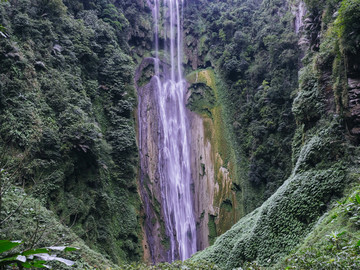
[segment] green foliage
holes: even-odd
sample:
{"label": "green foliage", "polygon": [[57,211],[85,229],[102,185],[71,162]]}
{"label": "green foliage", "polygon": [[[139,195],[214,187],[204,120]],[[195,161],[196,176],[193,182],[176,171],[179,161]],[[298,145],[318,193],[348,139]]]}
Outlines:
{"label": "green foliage", "polygon": [[301,91],[298,92],[298,94],[294,100],[292,110],[299,124],[306,124],[306,128],[310,128],[308,126],[320,119],[322,113],[322,109],[323,105],[321,102],[320,90],[318,88],[318,83],[316,73],[311,66],[305,66],[300,72],[300,87]]}
{"label": "green foliage", "polygon": [[350,220],[356,226],[360,227],[360,191],[358,191],[345,202],[347,203],[342,204],[342,213],[346,213],[349,218],[349,222]]}
{"label": "green foliage", "polygon": [[[242,266],[246,262],[256,261],[262,266],[268,266],[279,260],[285,254],[289,252],[309,233],[319,217],[326,211],[326,205],[333,196],[340,193],[345,183],[346,175],[346,167],[341,161],[344,154],[339,154],[331,151],[332,147],[327,147],[329,142],[343,136],[335,123],[327,127],[321,126],[318,130],[318,134],[309,136],[302,148],[291,177],[260,207],[243,218],[227,232],[218,238],[212,246],[193,256],[192,260],[210,260],[226,270]],[[326,154],[329,158],[323,165],[318,164],[313,159],[319,157],[324,157]],[[338,140],[333,147],[342,145],[342,141]]]}
{"label": "green foliage", "polygon": [[[0,5],[0,17],[9,35],[7,39],[0,39],[0,161],[12,174],[13,183],[23,183],[29,193],[39,199],[93,248],[102,252],[116,262],[138,260],[141,256],[141,229],[138,220],[140,205],[136,184],[137,152],[133,114],[136,101],[133,83],[134,64],[129,51],[128,38],[136,39],[138,34],[146,39],[139,27],[145,12],[139,3],[124,1],[115,7],[111,1],[99,1],[24,0]],[[129,19],[139,31],[127,33],[128,17],[134,8],[139,15]],[[4,229],[3,239],[17,239],[11,237],[8,224]],[[145,49],[140,45],[138,51]],[[18,239],[24,239],[20,233]]]}
{"label": "green foliage", "polygon": [[0,253],[3,253],[16,247],[22,243],[19,241],[2,240],[0,240],[0,241]]}
{"label": "green foliage", "polygon": [[[13,253],[9,253],[10,250],[13,249],[21,244],[21,241],[0,240],[0,267],[8,265],[16,265],[22,268],[48,268],[50,267],[44,264],[51,261],[58,261],[67,265],[71,267],[74,263],[73,261],[62,258],[50,253],[52,251],[64,251],[64,252],[77,250],[77,248],[61,246],[56,246],[44,248],[31,249],[17,252]],[[1,254],[7,251],[7,254]]]}
{"label": "green foliage", "polygon": [[66,14],[67,9],[62,0],[41,0],[37,2],[40,8],[39,11],[42,14],[40,15],[46,16],[50,15],[52,17],[62,16]]}
{"label": "green foliage", "polygon": [[119,10],[112,4],[108,4],[104,9],[101,16],[105,22],[107,22],[111,24],[116,30],[121,32],[123,29],[129,27],[129,23],[128,21],[123,14],[124,13],[119,12]]}
{"label": "green foliage", "polygon": [[294,269],[302,268],[309,269],[356,269],[360,267],[359,258],[360,258],[359,239],[360,236],[358,228],[359,225],[352,219],[352,215],[348,210],[353,208],[353,204],[359,205],[360,201],[359,190],[355,190],[352,195],[336,205],[333,208],[316,226],[313,231],[306,239],[303,244],[297,249],[278,266],[279,268]]}
{"label": "green foliage", "polygon": [[337,29],[338,34],[342,42],[343,47],[345,51],[349,51],[355,54],[360,48],[360,0],[343,0],[340,7],[338,16],[335,22],[335,26]]}
{"label": "green foliage", "polygon": [[[292,19],[284,1],[267,1],[259,2],[250,0],[237,2],[223,1],[191,1],[187,7],[184,25],[187,32],[187,55],[190,65],[204,67],[215,66],[224,84],[219,89],[219,100],[223,104],[227,127],[232,135],[233,145],[235,149],[240,179],[232,179],[241,190],[238,195],[240,205],[244,205],[246,213],[257,207],[277,189],[290,174],[291,166],[290,158],[291,152],[291,141],[295,127],[295,122],[291,111],[292,101],[291,93],[297,86],[297,66],[299,51],[297,44],[297,39],[291,28]],[[201,52],[193,55],[192,51]],[[198,109],[193,110],[204,113]],[[273,14],[281,14],[280,17]],[[201,23],[202,27],[197,27]]]}
{"label": "green foliage", "polygon": [[[57,216],[52,212],[43,207],[41,202],[23,191],[24,190],[8,182],[6,186],[3,181],[2,190],[2,205],[0,218],[1,222],[0,238],[23,239],[23,248],[15,251],[15,253],[23,252],[23,256],[29,256],[34,252],[45,251],[42,247],[46,247],[46,254],[51,251],[51,256],[44,255],[45,257],[52,260],[45,263],[50,266],[56,269],[96,269],[98,264],[105,269],[110,267],[117,270],[116,266],[99,253],[92,250],[68,227],[63,224],[63,220],[59,220]],[[78,248],[77,252],[71,252],[66,254],[67,259],[75,262],[73,266],[69,266],[53,258],[56,255],[64,251],[75,251],[71,246],[75,246]],[[53,247],[54,243],[59,246]],[[5,181],[6,175],[2,180]]]}

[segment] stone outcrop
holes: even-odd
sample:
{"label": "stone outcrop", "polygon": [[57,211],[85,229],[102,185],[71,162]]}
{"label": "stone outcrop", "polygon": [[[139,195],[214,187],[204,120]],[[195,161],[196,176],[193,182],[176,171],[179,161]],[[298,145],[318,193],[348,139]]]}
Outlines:
{"label": "stone outcrop", "polygon": [[348,121],[348,125],[351,135],[358,136],[360,136],[360,79],[358,78],[348,78],[348,116],[347,114]]}
{"label": "stone outcrop", "polygon": [[138,68],[135,78],[138,95],[138,127],[143,127],[138,129],[138,143],[140,155],[140,170],[139,175],[140,191],[144,209],[144,228],[146,237],[143,241],[145,260],[149,261],[152,257],[154,262],[160,262],[169,260],[167,252],[168,247],[163,218],[163,212],[161,206],[161,194],[158,158],[158,142],[159,138],[158,134],[159,130],[159,113],[156,109],[157,97],[156,99],[157,89],[156,79],[154,77],[149,81],[141,86],[138,83],[144,75],[143,71],[154,65],[154,58],[145,58]]}
{"label": "stone outcrop", "polygon": [[[230,148],[227,142],[224,124],[221,117],[221,108],[219,102],[208,102],[209,104],[193,103],[194,107],[205,106],[206,110],[187,111],[190,123],[191,157],[191,170],[193,185],[194,210],[197,226],[197,249],[202,250],[214,242],[216,237],[228,230],[241,216],[237,207],[236,193],[233,189],[233,180],[235,172],[234,162],[228,154]],[[144,260],[157,262],[168,261],[169,239],[166,232],[161,204],[162,198],[159,171],[159,152],[158,148],[160,124],[159,120],[159,113],[157,109],[157,88],[156,79],[150,75],[154,65],[154,58],[145,58],[140,65],[136,73],[135,80],[138,93],[138,126],[143,128],[138,129],[138,142],[140,154],[139,188],[143,202],[143,211],[144,221],[143,228],[146,236],[143,241],[144,255]],[[210,95],[217,98],[213,70],[202,70],[193,78],[189,78],[187,101],[196,99],[191,99],[192,92],[196,91],[196,87],[190,87],[197,83],[205,84],[214,92]],[[198,89],[197,95],[202,92]]]}
{"label": "stone outcrop", "polygon": [[[236,170],[229,141],[226,135],[226,129],[222,118],[221,109],[216,87],[214,72],[210,69],[196,71],[189,75],[187,79],[189,83],[188,90],[187,106],[193,110],[188,114],[191,130],[192,177],[194,182],[195,215],[197,224],[197,244],[198,250],[202,250],[210,245],[214,242],[216,237],[222,234],[230,228],[240,217],[240,207],[236,207],[238,203],[232,181],[235,177]],[[204,84],[208,87],[205,91],[201,91],[195,86]],[[209,88],[213,93],[208,93]],[[204,95],[199,98],[198,95]]]}
{"label": "stone outcrop", "polygon": [[192,156],[191,160],[192,164],[192,177],[194,181],[194,188],[195,192],[194,196],[195,200],[195,216],[197,224],[197,238],[198,240],[197,247],[199,251],[209,246],[209,228],[208,226],[210,218],[218,216],[220,210],[214,208],[214,197],[216,190],[214,167],[213,149],[210,141],[205,137],[204,126],[204,120],[200,116],[193,112],[189,112],[189,117],[191,125],[191,142]]}
{"label": "stone outcrop", "polygon": [[233,206],[236,202],[235,193],[231,188],[232,186],[231,173],[224,162],[217,148],[217,143],[213,144],[216,137],[214,133],[216,127],[212,119],[190,112],[189,117],[191,125],[192,172],[194,184],[195,215],[197,224],[197,237],[198,241],[197,246],[198,250],[202,250],[212,244],[216,237],[220,235],[230,228],[238,220],[238,213]]}

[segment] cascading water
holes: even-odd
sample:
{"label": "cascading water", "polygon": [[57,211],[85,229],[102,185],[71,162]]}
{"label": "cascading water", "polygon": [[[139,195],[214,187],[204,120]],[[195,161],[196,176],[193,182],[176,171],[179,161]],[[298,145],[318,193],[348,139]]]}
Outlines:
{"label": "cascading water", "polygon": [[[158,159],[155,173],[144,172],[150,168],[149,161],[142,161],[142,178],[150,174],[154,175],[154,183],[159,181],[161,201],[162,214],[166,232],[170,245],[167,251],[166,259],[170,261],[178,259],[185,260],[196,252],[196,230],[191,189],[192,184],[190,162],[190,143],[188,130],[189,126],[185,107],[186,85],[182,72],[182,39],[181,12],[183,8],[183,0],[148,0],[153,10],[155,39],[155,57],[151,60],[154,64],[154,76],[151,81],[149,89],[143,91],[147,94],[139,94],[139,130],[141,159],[146,159],[149,151],[156,152]],[[150,150],[154,147],[149,143],[149,138],[145,141],[143,133],[151,134],[148,121],[149,114],[148,109],[144,104],[150,104],[149,99],[154,100],[152,109],[157,111],[152,114],[157,116],[157,137],[156,150]],[[159,29],[161,25],[164,30],[164,59],[159,58]],[[147,235],[149,245],[156,244],[157,241],[153,235],[156,230],[155,225],[148,224]],[[142,193],[143,200],[149,205],[153,194],[143,188]],[[147,216],[155,220],[155,214],[147,207],[145,211]],[[156,249],[150,246],[150,253],[157,253]],[[157,261],[153,254],[153,261]],[[156,90],[156,93],[149,93]],[[152,134],[148,136],[156,137]],[[159,18],[163,18],[162,22]]]}

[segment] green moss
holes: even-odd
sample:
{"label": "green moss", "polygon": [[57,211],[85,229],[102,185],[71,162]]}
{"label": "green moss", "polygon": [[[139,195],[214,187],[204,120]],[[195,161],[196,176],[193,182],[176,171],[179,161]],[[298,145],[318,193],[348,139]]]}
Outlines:
{"label": "green moss", "polygon": [[190,98],[189,96],[187,103],[187,107],[192,111],[196,112],[201,115],[205,115],[211,118],[212,116],[211,110],[215,105],[216,100],[215,99],[213,91],[210,87],[203,83],[195,83],[194,85],[193,83],[189,89],[191,92]]}
{"label": "green moss", "polygon": [[[103,269],[110,268],[115,270],[119,268],[101,254],[91,249],[68,227],[63,225],[63,221],[59,221],[54,213],[43,207],[41,202],[30,195],[25,193],[23,189],[13,186],[7,186],[7,192],[2,197],[1,220],[7,219],[2,225],[0,236],[1,239],[11,239],[22,240],[26,248],[37,248],[57,245],[59,246],[64,245],[78,247],[78,251],[65,254],[63,257],[75,261],[74,267],[69,267],[63,264],[53,263],[49,263],[53,268],[64,269]],[[16,211],[15,215],[11,214]]]}
{"label": "green moss", "polygon": [[291,255],[287,256],[284,260],[274,267],[274,269],[295,269],[299,268],[324,269],[355,269],[360,267],[359,260],[359,241],[360,237],[359,222],[359,212],[356,210],[359,204],[359,185],[351,191],[345,192],[351,196],[343,198],[332,204],[332,209],[321,218],[312,231],[298,247],[292,251]]}
{"label": "green moss", "polygon": [[221,204],[221,208],[222,208],[227,212],[231,212],[233,207],[232,205],[232,201],[229,199],[224,200]]}
{"label": "green moss", "polygon": [[[137,18],[124,18],[129,11],[123,4],[115,8],[106,0],[91,7],[99,12],[90,11],[88,6],[84,9],[79,1],[32,1],[24,0],[18,5],[7,3],[6,9],[0,4],[1,21],[5,21],[10,35],[8,39],[0,39],[0,55],[15,55],[0,59],[1,94],[0,101],[0,148],[4,150],[0,157],[0,164],[11,170],[15,182],[24,184],[28,193],[39,198],[44,205],[55,213],[68,226],[91,247],[101,252],[116,262],[141,259],[141,230],[138,220],[140,201],[136,186],[137,152],[133,114],[136,102],[133,81],[134,65],[124,38],[128,19],[135,28],[138,24],[135,19],[142,17],[143,9],[139,9]],[[77,10],[73,16],[66,12],[64,4],[68,4],[68,13]]]}
{"label": "green moss", "polygon": [[[340,194],[345,184],[346,170],[343,164],[335,160],[329,161],[326,167],[318,167],[310,161],[315,153],[322,156],[329,150],[327,146],[328,140],[332,140],[339,135],[335,125],[319,129],[320,141],[313,138],[318,138],[316,135],[306,141],[302,149],[296,166],[291,177],[280,187],[272,197],[265,202],[262,206],[243,218],[227,232],[217,239],[214,245],[201,252],[194,255],[191,260],[210,260],[226,270],[241,266],[246,262],[257,260],[261,265],[267,265],[271,262],[276,262],[293,248],[309,233],[319,217],[326,211],[326,205],[332,197]],[[334,157],[331,151],[328,155]]]}
{"label": "green moss", "polygon": [[208,238],[210,246],[211,245],[213,245],[215,241],[218,234],[217,231],[215,220],[216,217],[212,215],[209,214],[209,218],[208,225],[209,233]]}

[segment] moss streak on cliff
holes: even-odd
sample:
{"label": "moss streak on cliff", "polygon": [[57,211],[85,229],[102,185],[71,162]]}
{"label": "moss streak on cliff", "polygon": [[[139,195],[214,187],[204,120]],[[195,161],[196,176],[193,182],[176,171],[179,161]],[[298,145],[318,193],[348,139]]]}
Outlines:
{"label": "moss streak on cliff", "polygon": [[[210,142],[212,151],[211,157],[214,167],[214,174],[215,178],[213,183],[215,188],[214,201],[214,208],[217,215],[212,215],[209,219],[209,239],[211,244],[215,237],[222,234],[232,226],[237,221],[240,216],[238,202],[236,198],[236,194],[232,188],[232,179],[236,179],[236,165],[234,157],[234,153],[229,137],[226,126],[224,122],[223,107],[224,106],[219,97],[218,86],[215,75],[214,70],[209,69],[197,70],[191,73],[187,77],[187,81],[191,84],[190,89],[195,85],[200,84],[204,84],[210,88],[212,92],[211,94],[202,92],[201,94],[214,96],[215,102],[209,104],[203,104],[199,107],[191,107],[191,100],[192,96],[190,95],[188,106],[195,111],[200,113],[203,120],[204,138],[204,145]],[[211,114],[205,113],[201,113],[204,107],[209,108]],[[206,100],[206,96],[202,96],[202,100]]]}

